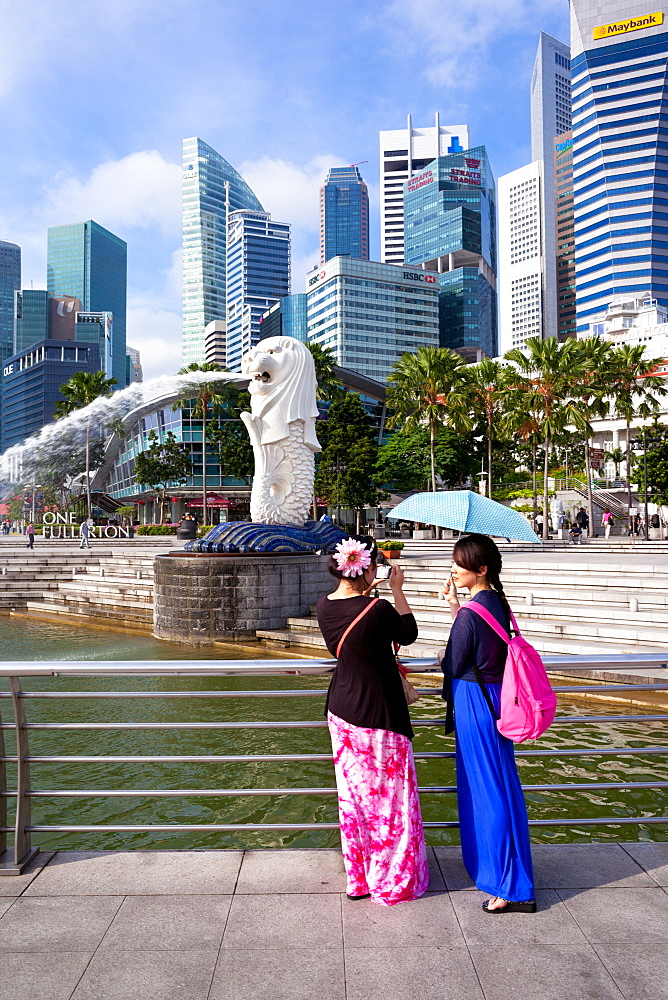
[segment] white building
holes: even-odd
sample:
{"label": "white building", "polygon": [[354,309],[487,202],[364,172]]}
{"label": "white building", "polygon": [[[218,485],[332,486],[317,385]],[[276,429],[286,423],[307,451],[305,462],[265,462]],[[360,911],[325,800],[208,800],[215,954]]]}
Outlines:
{"label": "white building", "polygon": [[543,337],[544,324],[543,317],[544,244],[541,206],[544,170],[542,161],[536,161],[499,178],[497,187],[499,212],[499,342],[502,355],[512,348],[523,347],[529,337]]}
{"label": "white building", "polygon": [[439,288],[437,276],[418,268],[408,268],[339,256],[334,258],[312,272],[306,277],[308,339],[332,350],[337,364],[379,382],[385,383],[394,364],[405,352],[414,353],[421,346],[437,347],[439,343],[439,327],[438,308]]}
{"label": "white building", "polygon": [[543,163],[543,173],[541,197],[542,228],[543,302],[543,338],[557,336],[557,253],[554,166],[554,139],[571,129],[571,75],[569,46],[541,31],[531,82],[531,123],[532,159]]}
{"label": "white building", "polygon": [[436,112],[434,127],[413,128],[411,115],[407,115],[407,128],[379,132],[381,197],[380,212],[381,238],[381,261],[392,264],[402,264],[404,260],[404,235],[403,184],[439,156],[455,152],[463,152],[469,148],[468,126],[441,126],[439,112]]}

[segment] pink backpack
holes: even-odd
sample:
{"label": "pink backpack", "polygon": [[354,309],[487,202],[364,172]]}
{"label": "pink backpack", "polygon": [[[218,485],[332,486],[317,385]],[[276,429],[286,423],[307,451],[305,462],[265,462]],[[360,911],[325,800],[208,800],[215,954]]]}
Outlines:
{"label": "pink backpack", "polygon": [[[556,710],[556,696],[552,688],[540,655],[520,634],[514,615],[511,610],[511,620],[513,628],[518,634],[514,637],[510,637],[489,611],[480,604],[471,601],[464,606],[479,615],[509,645],[501,692],[500,707],[500,717],[497,721],[497,728],[501,734],[517,744],[538,737],[552,724]],[[491,699],[487,699],[491,707]]]}

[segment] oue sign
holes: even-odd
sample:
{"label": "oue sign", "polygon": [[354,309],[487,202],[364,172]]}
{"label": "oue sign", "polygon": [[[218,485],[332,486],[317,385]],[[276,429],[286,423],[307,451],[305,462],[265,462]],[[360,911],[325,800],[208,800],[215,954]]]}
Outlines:
{"label": "oue sign", "polygon": [[[43,538],[79,538],[79,525],[73,513],[65,515],[53,512],[44,512],[43,517]],[[113,539],[125,537],[129,537],[129,529],[113,525],[106,526],[91,526],[90,531],[90,537]]]}

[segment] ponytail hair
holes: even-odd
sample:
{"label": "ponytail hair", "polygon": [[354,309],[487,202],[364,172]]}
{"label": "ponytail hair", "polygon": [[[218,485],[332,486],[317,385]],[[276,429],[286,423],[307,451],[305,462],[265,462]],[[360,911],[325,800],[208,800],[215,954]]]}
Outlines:
{"label": "ponytail hair", "polygon": [[500,577],[502,566],[502,559],[501,554],[496,544],[491,537],[477,533],[471,533],[459,539],[455,544],[453,550],[453,560],[460,566],[470,572],[479,573],[481,568],[485,566],[487,570],[487,578],[490,584],[498,594],[507,617],[509,631],[511,622],[511,609],[505,594]]}

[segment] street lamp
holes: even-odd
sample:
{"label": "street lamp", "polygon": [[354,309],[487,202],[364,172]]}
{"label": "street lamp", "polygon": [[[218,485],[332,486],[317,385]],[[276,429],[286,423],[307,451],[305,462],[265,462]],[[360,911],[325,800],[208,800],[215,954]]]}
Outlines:
{"label": "street lamp", "polygon": [[[642,446],[643,458],[644,496],[644,512],[645,540],[649,542],[648,501],[647,474],[647,448],[648,444],[651,446],[661,443],[659,439],[647,438],[646,427],[642,426],[642,438],[631,438],[631,445],[639,444]],[[632,538],[633,536],[633,525],[632,527]]]}

